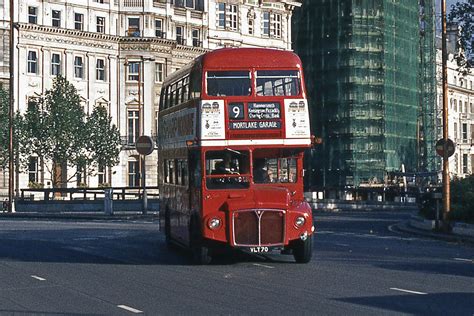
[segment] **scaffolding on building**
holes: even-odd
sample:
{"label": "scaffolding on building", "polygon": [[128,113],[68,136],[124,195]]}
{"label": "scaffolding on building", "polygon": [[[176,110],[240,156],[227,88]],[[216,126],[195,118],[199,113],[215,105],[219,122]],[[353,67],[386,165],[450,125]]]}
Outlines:
{"label": "scaffolding on building", "polygon": [[[300,10],[295,11],[297,23],[294,27],[295,50],[303,60],[312,113],[313,132],[324,141],[311,156],[311,176],[306,185],[327,190],[335,189],[386,185],[389,172],[401,171],[402,164],[407,172],[416,172],[420,164],[418,158],[421,147],[418,138],[421,124],[423,128],[423,139],[427,139],[431,123],[427,121],[432,116],[430,99],[436,94],[420,89],[421,75],[433,82],[434,70],[428,67],[428,58],[424,59],[425,67],[420,67],[420,8],[417,1],[409,0],[392,1],[386,0],[305,0]],[[430,45],[428,38],[423,43],[423,55],[430,56],[431,52],[424,49]],[[430,151],[431,142],[423,147],[423,151]],[[423,104],[424,111],[420,111],[420,103]],[[429,154],[424,154],[424,159],[428,160]],[[419,112],[424,112],[420,121]],[[423,162],[422,166],[428,166],[428,162]],[[434,89],[434,84],[428,89]]]}

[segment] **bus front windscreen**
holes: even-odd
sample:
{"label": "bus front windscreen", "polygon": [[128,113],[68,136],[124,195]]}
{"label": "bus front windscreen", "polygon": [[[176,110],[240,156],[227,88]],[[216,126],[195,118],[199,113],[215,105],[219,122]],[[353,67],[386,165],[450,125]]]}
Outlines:
{"label": "bus front windscreen", "polygon": [[296,96],[300,95],[301,80],[299,74],[298,70],[261,70],[256,72],[256,81],[257,85],[256,90],[258,96]]}
{"label": "bus front windscreen", "polygon": [[207,94],[210,96],[249,96],[251,93],[251,86],[250,71],[208,71],[207,74]]}
{"label": "bus front windscreen", "polygon": [[249,176],[250,156],[248,151],[239,151],[227,149],[226,150],[212,151],[208,151],[205,156],[206,158],[206,185],[208,189],[244,189],[249,187]]}

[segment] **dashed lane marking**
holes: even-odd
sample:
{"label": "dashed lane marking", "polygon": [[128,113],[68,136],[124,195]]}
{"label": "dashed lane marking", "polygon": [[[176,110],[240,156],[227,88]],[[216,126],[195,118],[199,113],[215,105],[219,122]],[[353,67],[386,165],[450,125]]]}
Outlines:
{"label": "dashed lane marking", "polygon": [[454,258],[455,261],[459,261],[466,262],[474,263],[474,260],[470,259],[458,258]]}
{"label": "dashed lane marking", "polygon": [[46,281],[46,279],[35,275],[31,275],[31,277],[37,280],[42,281]]}
{"label": "dashed lane marking", "polygon": [[136,314],[143,313],[143,311],[141,311],[132,307],[131,307],[124,305],[117,305],[117,307],[131,312]]}
{"label": "dashed lane marking", "polygon": [[427,295],[428,293],[421,292],[409,290],[397,288],[390,288],[390,290],[392,290],[402,292],[413,294],[422,295]]}
{"label": "dashed lane marking", "polygon": [[265,265],[256,263],[252,264],[255,266],[267,268],[269,269],[273,269],[275,267],[267,265]]}

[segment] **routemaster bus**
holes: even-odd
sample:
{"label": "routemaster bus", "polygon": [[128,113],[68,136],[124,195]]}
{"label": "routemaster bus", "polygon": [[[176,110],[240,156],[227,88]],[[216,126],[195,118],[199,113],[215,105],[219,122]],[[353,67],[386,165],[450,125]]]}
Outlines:
{"label": "routemaster bus", "polygon": [[241,249],[254,253],[280,252],[285,254],[292,253],[297,263],[306,263],[311,259],[314,228],[311,209],[303,195],[303,152],[311,146],[310,123],[301,61],[297,55],[287,51],[253,48],[225,48],[206,53],[166,78],[161,93],[158,140],[160,205],[161,227],[165,234],[167,243],[179,244],[189,248],[196,263],[207,264],[222,246]]}

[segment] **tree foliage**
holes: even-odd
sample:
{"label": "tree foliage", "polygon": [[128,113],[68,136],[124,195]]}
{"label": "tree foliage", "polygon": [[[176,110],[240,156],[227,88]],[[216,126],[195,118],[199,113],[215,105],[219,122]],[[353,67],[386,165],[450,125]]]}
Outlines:
{"label": "tree foliage", "polygon": [[461,29],[460,36],[460,42],[461,54],[458,54],[457,58],[459,66],[466,68],[470,68],[474,65],[463,54],[465,52],[474,54],[474,49],[473,45],[474,41],[474,0],[467,0],[464,2],[459,2],[451,6],[451,11],[448,16],[448,20],[452,22],[456,22]]}
{"label": "tree foliage", "polygon": [[454,180],[451,183],[451,193],[452,213],[451,215],[452,219],[457,220],[469,221],[474,222],[474,176],[472,175],[464,179]]}
{"label": "tree foliage", "polygon": [[0,168],[4,169],[8,166],[9,156],[9,123],[8,125],[9,119],[9,100],[7,92],[0,87]]}
{"label": "tree foliage", "polygon": [[[59,187],[58,166],[74,167],[90,175],[95,173],[97,164],[104,166],[114,166],[118,160],[120,140],[119,133],[116,127],[111,124],[111,120],[104,107],[96,107],[89,117],[81,106],[81,99],[74,86],[63,77],[57,76],[54,81],[52,89],[46,91],[45,95],[33,106],[29,106],[26,112],[18,118],[17,131],[19,139],[22,166],[27,169],[28,157],[33,156],[39,157],[50,174],[54,187]],[[75,174],[73,174],[67,181],[71,180]]]}

